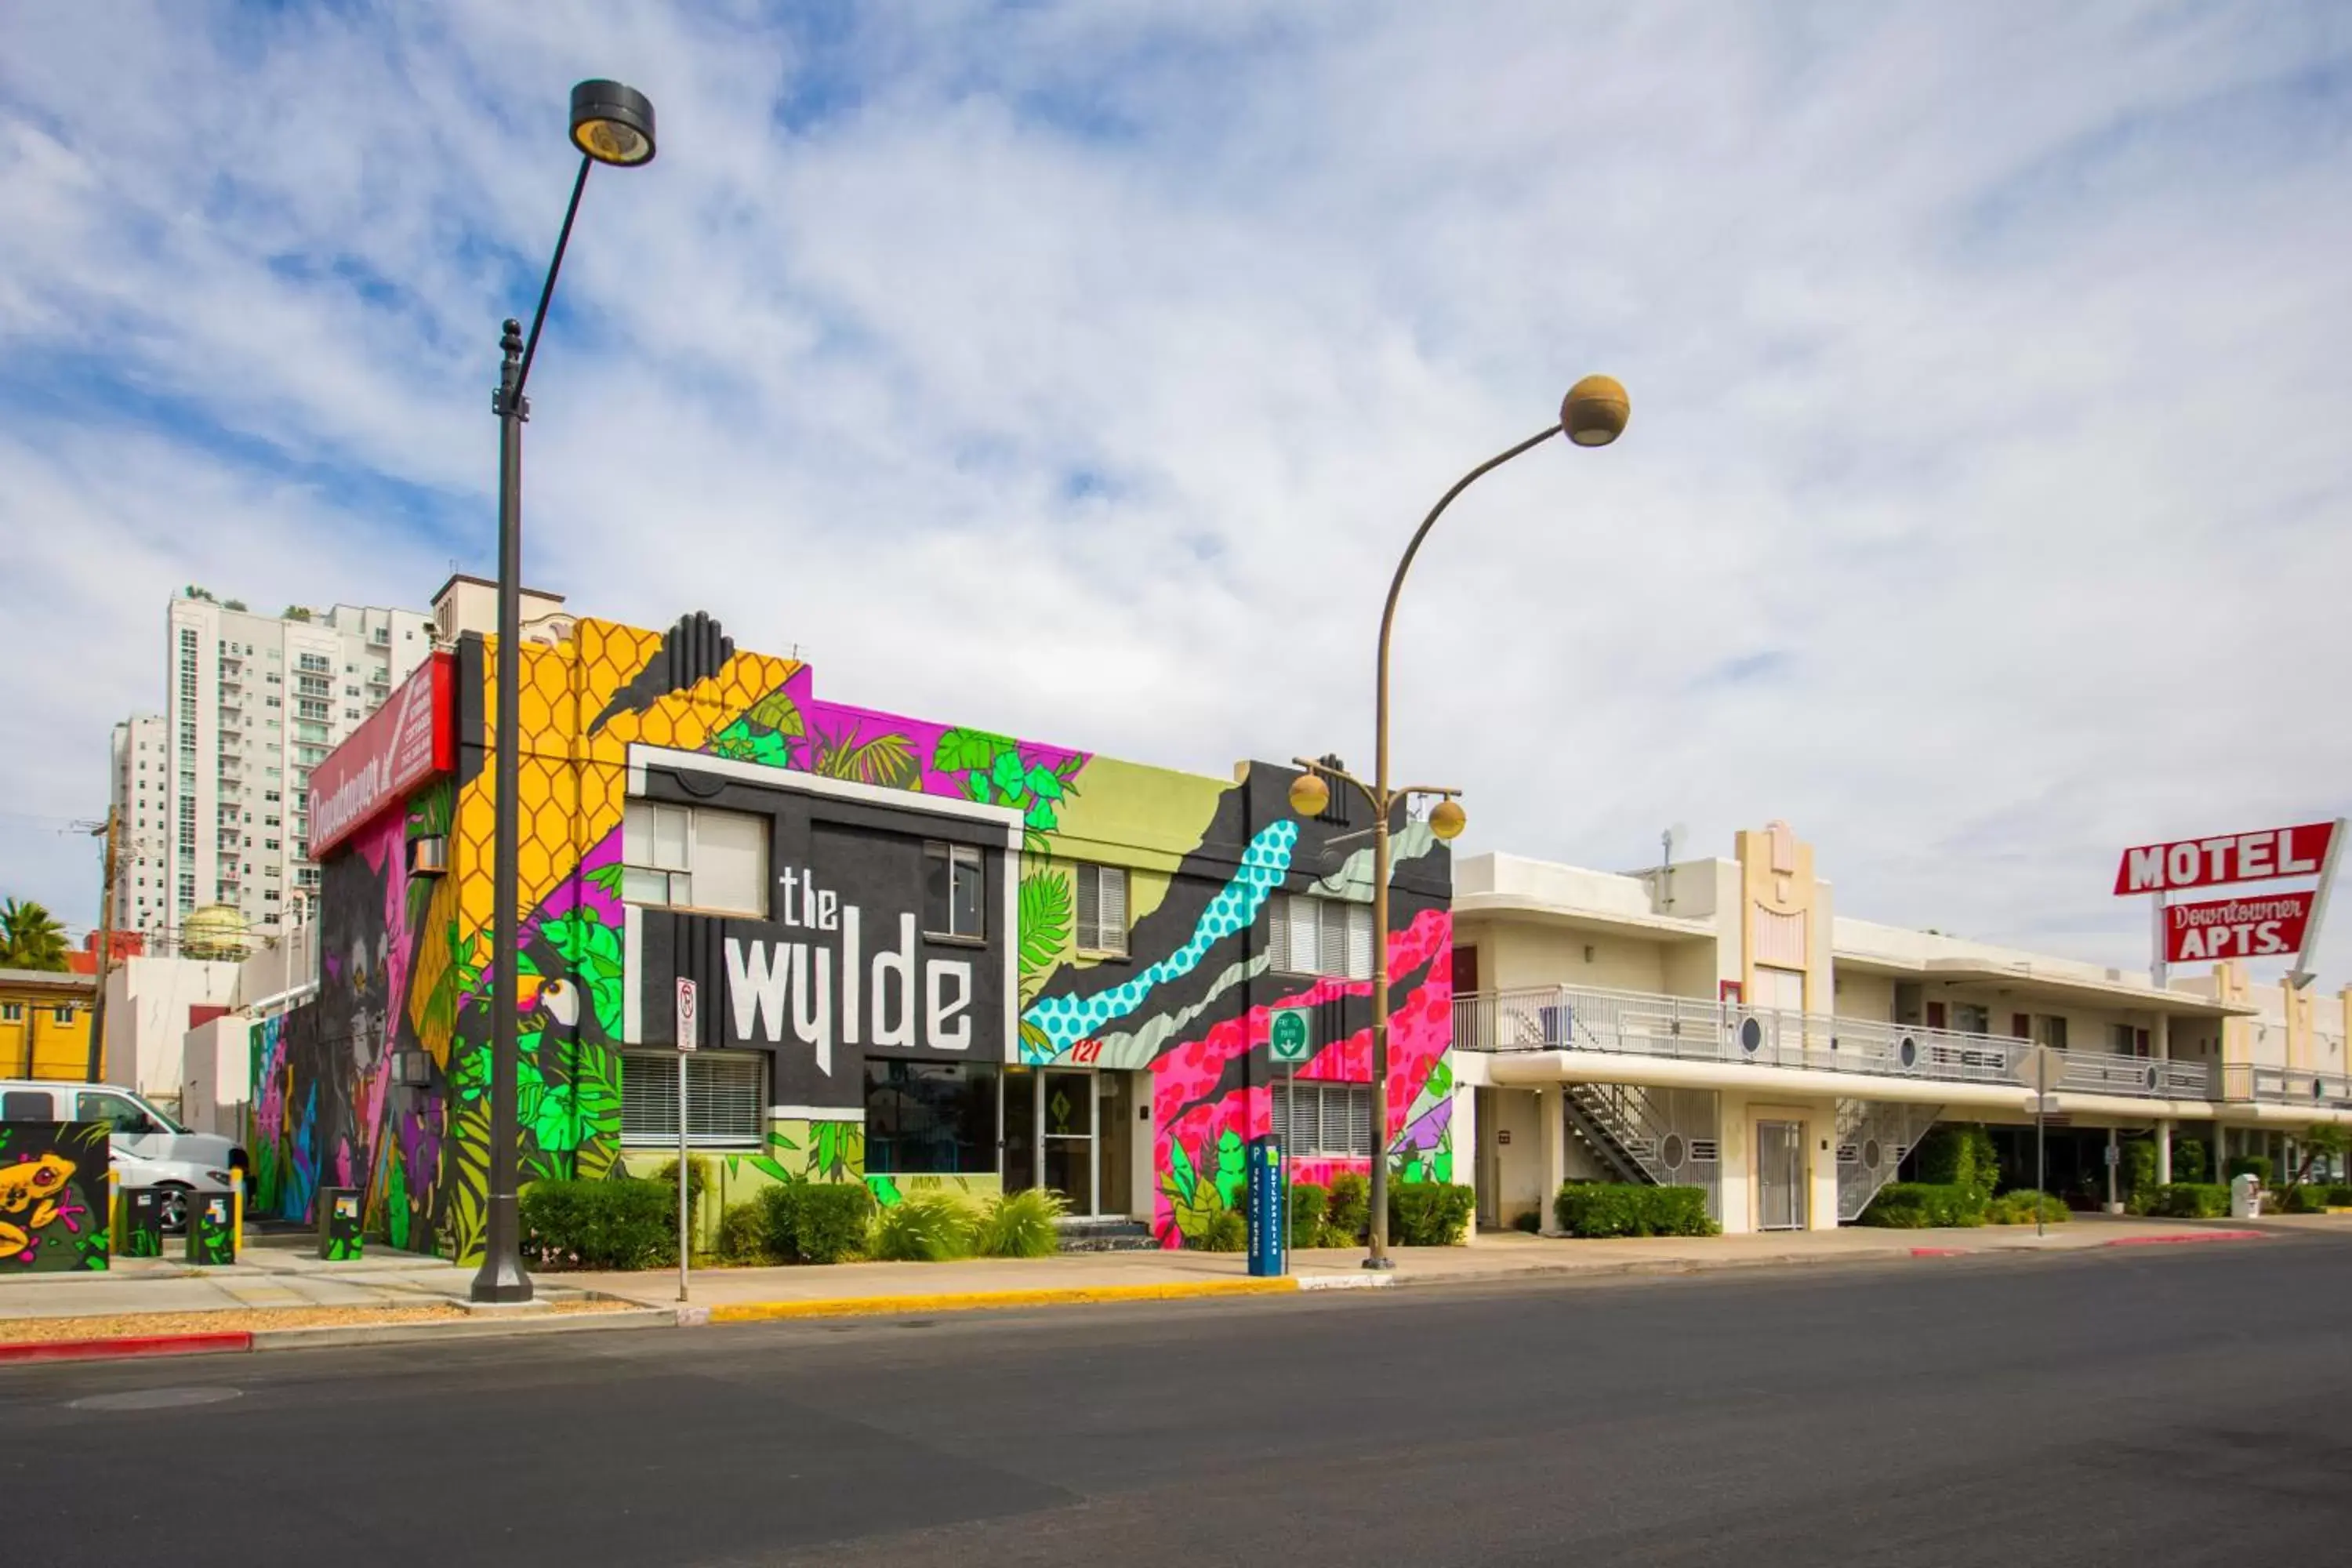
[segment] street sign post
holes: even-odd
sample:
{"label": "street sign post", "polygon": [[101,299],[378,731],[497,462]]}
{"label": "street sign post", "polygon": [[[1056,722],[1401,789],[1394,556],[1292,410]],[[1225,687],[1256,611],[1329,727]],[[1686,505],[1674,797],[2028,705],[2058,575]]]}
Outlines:
{"label": "street sign post", "polygon": [[[1289,1118],[1295,1120],[1297,1068],[1314,1054],[1312,1009],[1303,1005],[1273,1009],[1269,1022],[1269,1054],[1273,1061],[1286,1067],[1285,1095]],[[1281,1254],[1281,1273],[1288,1273],[1288,1252],[1286,1235]],[[1286,1125],[1284,1132],[1287,1138],[1293,1130]]]}
{"label": "street sign post", "polygon": [[698,1047],[698,990],[696,981],[682,976],[676,981],[675,1032],[677,1055],[677,1115],[678,1135],[677,1181],[678,1195],[678,1301],[688,1302],[690,1241],[690,1173],[688,1110],[688,1058]]}
{"label": "street sign post", "polygon": [[2034,1047],[2020,1063],[2021,1074],[2033,1092],[2036,1136],[2036,1237],[2046,1234],[2041,1205],[2046,1184],[2046,1115],[2058,1109],[2057,1089],[2067,1068],[2064,1051],[2044,1044]]}

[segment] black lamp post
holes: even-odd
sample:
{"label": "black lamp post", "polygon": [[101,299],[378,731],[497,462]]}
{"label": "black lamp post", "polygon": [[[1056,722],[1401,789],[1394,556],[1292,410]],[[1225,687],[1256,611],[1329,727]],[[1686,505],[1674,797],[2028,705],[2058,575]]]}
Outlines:
{"label": "black lamp post", "polygon": [[656,150],[654,109],[645,95],[616,82],[592,79],[574,86],[571,102],[571,138],[583,155],[527,340],[514,318],[503,322],[501,378],[492,406],[500,422],[495,808],[492,1055],[484,1258],[469,1291],[479,1303],[520,1303],[532,1300],[532,1286],[520,1258],[518,1205],[518,993],[519,890],[518,847],[520,607],[521,563],[520,508],[521,426],[530,415],[525,384],[590,169],[597,162],[626,168],[651,162]]}

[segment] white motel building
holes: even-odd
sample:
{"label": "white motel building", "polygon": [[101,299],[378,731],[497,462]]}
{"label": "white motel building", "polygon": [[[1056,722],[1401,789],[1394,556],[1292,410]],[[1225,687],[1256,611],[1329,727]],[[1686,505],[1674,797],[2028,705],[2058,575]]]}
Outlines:
{"label": "white motel building", "polygon": [[2034,1046],[2061,1047],[2064,1072],[2046,1113],[2050,1189],[2105,1198],[2109,1146],[2153,1139],[2158,1181],[2173,1180],[2172,1154],[2197,1142],[2211,1172],[2232,1154],[2290,1158],[2294,1133],[2318,1121],[2352,1121],[2345,1032],[2352,994],[2250,983],[2243,960],[2223,960],[2157,986],[2149,974],[1839,916],[1811,847],[1779,823],[1738,835],[1733,858],[1690,860],[1620,875],[1492,853],[1454,866],[1456,1148],[1472,1148],[1481,1224],[1503,1226],[1535,1212],[1549,1229],[1550,1195],[1570,1177],[1701,1186],[1725,1232],[1830,1227],[1854,1219],[1938,1121],[1981,1122],[1992,1128],[2009,1181],[2032,1185],[2033,1109],[2020,1071]]}

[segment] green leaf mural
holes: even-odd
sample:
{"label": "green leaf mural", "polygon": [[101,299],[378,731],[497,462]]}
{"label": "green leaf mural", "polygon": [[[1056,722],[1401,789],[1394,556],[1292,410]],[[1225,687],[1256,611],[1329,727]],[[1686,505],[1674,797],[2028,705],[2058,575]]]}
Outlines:
{"label": "green leaf mural", "polygon": [[1008,736],[957,727],[945,730],[935,745],[932,770],[943,773],[978,773],[982,788],[1001,754],[1016,750],[1016,743]]}
{"label": "green leaf mural", "polygon": [[1024,876],[1019,884],[1017,907],[1019,984],[1024,1006],[1067,949],[1072,934],[1074,902],[1070,882],[1061,871],[1047,868]]}
{"label": "green leaf mural", "polygon": [[1217,1145],[1218,1164],[1215,1178],[1216,1188],[1228,1208],[1241,1207],[1246,1188],[1246,1152],[1239,1133],[1229,1127],[1219,1138]]}
{"label": "green leaf mural", "polygon": [[908,736],[892,731],[861,741],[856,729],[839,736],[818,736],[814,742],[810,770],[823,776],[848,780],[878,787],[914,791],[921,786],[922,769]]}
{"label": "green leaf mural", "polygon": [[740,722],[761,733],[801,739],[805,733],[803,718],[794,700],[786,691],[780,689],[762,698],[741,714]]}

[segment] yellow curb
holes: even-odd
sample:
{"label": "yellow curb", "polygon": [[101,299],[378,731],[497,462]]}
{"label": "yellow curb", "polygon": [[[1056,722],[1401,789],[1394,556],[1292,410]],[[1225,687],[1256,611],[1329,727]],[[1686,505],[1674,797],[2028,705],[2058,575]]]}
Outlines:
{"label": "yellow curb", "polygon": [[709,1310],[711,1322],[745,1322],[802,1318],[950,1311],[1023,1307],[1076,1305],[1127,1301],[1173,1300],[1224,1295],[1283,1293],[1298,1289],[1297,1279],[1278,1277],[1150,1284],[891,1295],[714,1305]]}

